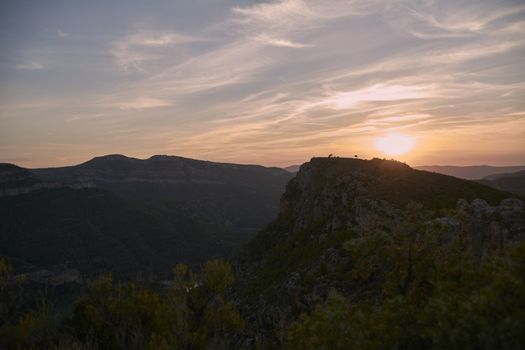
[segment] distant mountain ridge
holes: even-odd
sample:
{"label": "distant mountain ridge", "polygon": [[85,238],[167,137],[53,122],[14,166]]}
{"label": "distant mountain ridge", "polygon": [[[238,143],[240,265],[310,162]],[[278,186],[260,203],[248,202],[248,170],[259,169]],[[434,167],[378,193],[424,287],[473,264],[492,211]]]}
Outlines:
{"label": "distant mountain ridge", "polygon": [[109,155],[95,158],[79,165],[66,167],[35,169],[31,170],[36,176],[46,181],[87,186],[91,185],[108,190],[127,199],[160,202],[170,201],[170,205],[176,203],[192,210],[194,214],[215,224],[243,230],[257,230],[272,220],[277,213],[279,197],[283,193],[287,181],[294,176],[281,168],[268,168],[257,165],[244,165],[204,161],[174,156],[156,155],[144,160],[118,155]]}
{"label": "distant mountain ridge", "polygon": [[299,171],[301,165],[300,164],[296,164],[294,165],[288,166],[284,168],[285,170],[290,172],[295,173]]}
{"label": "distant mountain ridge", "polygon": [[486,165],[472,166],[460,166],[432,165],[430,166],[420,166],[414,167],[415,169],[438,173],[461,178],[472,180],[476,180],[484,178],[491,175],[505,173],[511,173],[523,170],[525,170],[525,166],[490,166]]}
{"label": "distant mountain ridge", "polygon": [[0,210],[3,219],[0,225],[0,255],[8,256],[29,266],[48,269],[62,263],[88,274],[111,271],[125,275],[143,271],[167,271],[178,262],[196,266],[212,258],[227,258],[256,232],[272,220],[278,212],[279,200],[288,181],[293,175],[282,169],[258,166],[208,162],[173,156],[155,156],[144,160],[118,155],[96,157],[77,166],[40,169],[24,169],[11,164],[0,164]]}
{"label": "distant mountain ridge", "polygon": [[30,171],[12,164],[6,163],[0,163],[0,197],[5,196],[14,196],[22,194],[26,194],[43,189],[47,189],[67,187],[72,188],[82,188],[95,187],[92,185],[83,183],[68,184],[53,182],[43,181]]}
{"label": "distant mountain ridge", "polygon": [[525,170],[524,170],[513,173],[495,174],[476,181],[478,182],[501,190],[519,194],[525,196]]}

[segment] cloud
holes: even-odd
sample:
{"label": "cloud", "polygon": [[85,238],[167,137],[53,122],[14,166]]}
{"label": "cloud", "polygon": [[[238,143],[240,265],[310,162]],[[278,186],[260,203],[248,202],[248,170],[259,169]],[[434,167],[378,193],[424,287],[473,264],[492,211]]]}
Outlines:
{"label": "cloud", "polygon": [[142,31],[128,36],[120,40],[114,41],[111,45],[111,54],[114,58],[117,65],[121,70],[127,71],[134,70],[146,73],[147,69],[142,66],[149,61],[155,61],[170,53],[169,48],[171,48],[196,42],[202,39],[187,35],[183,35],[175,32],[146,32]]}
{"label": "cloud", "polygon": [[124,102],[120,103],[120,108],[125,109],[140,109],[138,110],[146,109],[171,106],[170,102],[158,98],[147,96],[140,96],[128,102]]}
{"label": "cloud", "polygon": [[69,34],[57,28],[56,31],[57,35],[62,38],[68,37],[69,35]]}
{"label": "cloud", "polygon": [[299,22],[305,22],[319,17],[319,15],[312,10],[304,0],[283,0],[281,1],[277,1],[241,7],[239,6],[232,8],[233,13],[240,16],[236,19],[241,23],[249,25],[253,25],[269,27],[271,29],[276,26],[281,27],[286,26],[290,26]]}
{"label": "cloud", "polygon": [[300,48],[313,47],[313,45],[309,45],[296,42],[293,42],[289,40],[285,39],[272,38],[272,37],[263,34],[258,36],[254,38],[256,41],[259,41],[269,45],[279,47],[296,48]]}
{"label": "cloud", "polygon": [[422,87],[418,86],[388,85],[384,85],[378,84],[358,90],[345,92],[337,92],[323,102],[332,106],[336,109],[344,109],[356,107],[361,103],[367,102],[390,101],[396,101],[410,99],[416,99],[426,97],[427,95]]}
{"label": "cloud", "polygon": [[482,4],[474,2],[453,3],[441,2],[432,2],[428,3],[420,2],[400,2],[398,3],[393,3],[392,10],[387,16],[397,27],[402,28],[413,35],[421,39],[463,38],[470,37],[480,34],[485,34],[490,35],[498,31],[498,23],[503,19],[517,15],[525,11],[525,4],[510,4],[506,6],[501,6],[496,3],[490,4]]}
{"label": "cloud", "polygon": [[40,70],[45,68],[46,67],[42,64],[38,62],[34,61],[25,61],[25,62],[18,64],[15,66],[17,69],[26,70]]}

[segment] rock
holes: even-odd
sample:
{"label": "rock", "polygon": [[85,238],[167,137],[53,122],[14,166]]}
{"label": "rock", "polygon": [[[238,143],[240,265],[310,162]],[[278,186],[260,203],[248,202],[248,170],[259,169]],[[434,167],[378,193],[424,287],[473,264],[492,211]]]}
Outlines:
{"label": "rock", "polygon": [[[525,238],[525,220],[523,216],[523,202],[517,199],[509,198],[503,200],[497,207],[491,206],[485,201],[480,199],[474,199],[470,204],[463,199],[458,200],[457,205],[457,210],[467,215],[467,222],[462,229],[468,235],[466,237],[477,256],[483,256],[496,249],[501,249],[507,245],[517,243]],[[457,230],[458,223],[452,218],[438,218],[438,221]]]}

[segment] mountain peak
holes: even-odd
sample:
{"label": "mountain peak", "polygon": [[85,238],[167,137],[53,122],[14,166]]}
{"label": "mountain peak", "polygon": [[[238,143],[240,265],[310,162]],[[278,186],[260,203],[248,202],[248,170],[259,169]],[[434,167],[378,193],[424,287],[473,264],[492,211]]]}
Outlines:
{"label": "mountain peak", "polygon": [[172,155],[154,155],[147,159],[152,160],[163,160],[178,159],[182,159],[183,157]]}
{"label": "mountain peak", "polygon": [[137,160],[139,159],[130,157],[120,154],[107,154],[109,155],[98,156],[93,158],[89,161],[88,162],[100,160],[107,160],[111,161],[112,160]]}
{"label": "mountain peak", "polygon": [[417,201],[427,208],[432,210],[455,207],[457,200],[461,198],[472,200],[476,198],[483,198],[492,204],[496,204],[510,195],[509,194],[472,182],[444,175],[414,169],[402,162],[376,158],[369,160],[349,158],[327,157],[329,158],[312,158],[310,162],[303,164],[296,176],[288,184],[286,193],[282,197],[281,212],[308,219],[302,220],[300,226],[334,211],[341,206],[346,207],[357,201],[365,200],[380,203],[387,202],[396,207],[403,207],[412,201]]}

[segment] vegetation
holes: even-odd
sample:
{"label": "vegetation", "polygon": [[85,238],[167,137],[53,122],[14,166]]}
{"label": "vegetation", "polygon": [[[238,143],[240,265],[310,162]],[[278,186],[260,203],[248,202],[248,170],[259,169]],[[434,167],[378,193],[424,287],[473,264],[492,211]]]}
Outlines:
{"label": "vegetation", "polygon": [[97,189],[79,189],[60,188],[58,189],[44,189],[20,196],[0,197],[0,210],[3,214],[0,224],[0,254],[17,259],[34,268],[52,269],[56,265],[65,265],[91,277],[111,271],[120,278],[134,278],[138,271],[168,274],[171,267],[181,260],[196,268],[208,259],[231,257],[233,250],[240,245],[232,233],[204,223],[180,211],[165,211],[156,207],[143,205],[120,198],[106,191]]}
{"label": "vegetation", "polygon": [[273,219],[278,209],[278,202],[286,183],[293,175],[282,169],[258,166],[215,163],[176,157],[156,156],[146,160],[141,160],[115,155],[96,158],[77,166],[29,170],[10,164],[0,164],[0,254],[33,270],[46,269],[72,268],[90,276],[111,272],[118,278],[134,278],[137,271],[166,275],[176,263],[183,262],[195,268],[211,259],[228,259],[261,228]]}
{"label": "vegetation", "polygon": [[[24,278],[15,274],[6,260],[0,260],[0,345],[10,349],[223,349],[236,348],[335,349],[525,349],[525,245],[523,231],[525,218],[520,201],[510,200],[496,207],[479,200],[454,207],[458,198],[482,198],[494,204],[507,197],[506,193],[467,181],[413,170],[403,163],[380,160],[365,161],[333,158],[316,159],[303,167],[299,176],[288,184],[280,216],[250,242],[236,263],[239,278],[235,285],[231,265],[219,260],[208,261],[196,274],[186,265],[176,265],[167,281],[161,281],[150,275],[132,282],[108,273],[84,283],[82,293],[68,310],[58,310],[46,290],[42,295],[24,292]],[[157,230],[171,221],[150,207],[118,205],[117,197],[98,190],[75,191],[57,188],[58,197],[47,191],[21,196],[10,203],[26,208],[40,205],[43,209],[28,220],[28,225],[44,227],[34,236],[40,239],[62,222],[44,208],[43,203],[59,204],[70,226],[76,218],[81,221],[71,229],[81,238],[82,229],[94,228],[101,245],[94,252],[112,252],[127,269],[144,266],[137,257],[141,253],[151,261],[157,259],[152,242],[165,242],[167,252],[177,248]],[[180,211],[178,204],[165,201],[165,212]],[[138,234],[150,221],[155,223],[149,228],[153,238]],[[126,242],[136,243],[119,249],[122,237],[127,234]],[[109,218],[112,209],[122,215],[117,219]],[[64,205],[73,202],[69,196],[76,196],[78,205]],[[4,209],[11,214],[17,210],[4,204]],[[13,219],[23,222],[23,216],[9,215]],[[66,242],[74,246],[82,246],[82,241]],[[89,207],[91,214],[84,216],[84,207]],[[235,305],[242,306],[243,318]]]}
{"label": "vegetation", "polygon": [[407,221],[390,233],[380,232],[347,241],[343,246],[351,260],[349,267],[350,273],[345,281],[351,292],[332,295],[326,304],[318,306],[312,313],[305,314],[288,328],[285,348],[290,349],[522,349],[525,345],[525,243],[492,251],[486,256],[478,257],[472,252],[464,236],[448,237],[446,230],[439,226],[425,227],[426,215],[419,206],[410,206],[405,217]]}
{"label": "vegetation", "polygon": [[225,294],[234,280],[230,264],[217,260],[213,260],[206,263],[199,274],[195,274],[185,265],[177,265],[173,270],[173,278],[164,289],[154,288],[138,282],[117,282],[109,275],[104,275],[90,283],[84,296],[76,301],[72,314],[60,327],[53,324],[49,304],[34,311],[13,313],[11,306],[13,298],[20,286],[11,274],[10,267],[4,260],[0,263],[2,297],[1,301],[2,319],[0,326],[0,338],[6,348],[109,349],[228,349],[232,335],[242,329],[244,323],[234,304],[225,298]]}
{"label": "vegetation", "polygon": [[455,206],[457,200],[461,198],[470,201],[476,198],[482,198],[492,204],[497,204],[502,200],[513,195],[474,182],[439,174],[416,170],[401,162],[385,160],[376,158],[371,160],[340,158],[313,158],[310,164],[316,169],[315,182],[321,188],[326,185],[345,175],[356,171],[366,175],[363,179],[371,197],[385,200],[394,205],[402,207],[413,201],[420,203],[427,209],[438,210],[444,208],[451,208]]}
{"label": "vegetation", "polygon": [[499,174],[493,175],[483,179],[478,180],[479,183],[496,188],[502,190],[518,194],[525,197],[525,170],[524,170],[513,173],[505,174]]}

